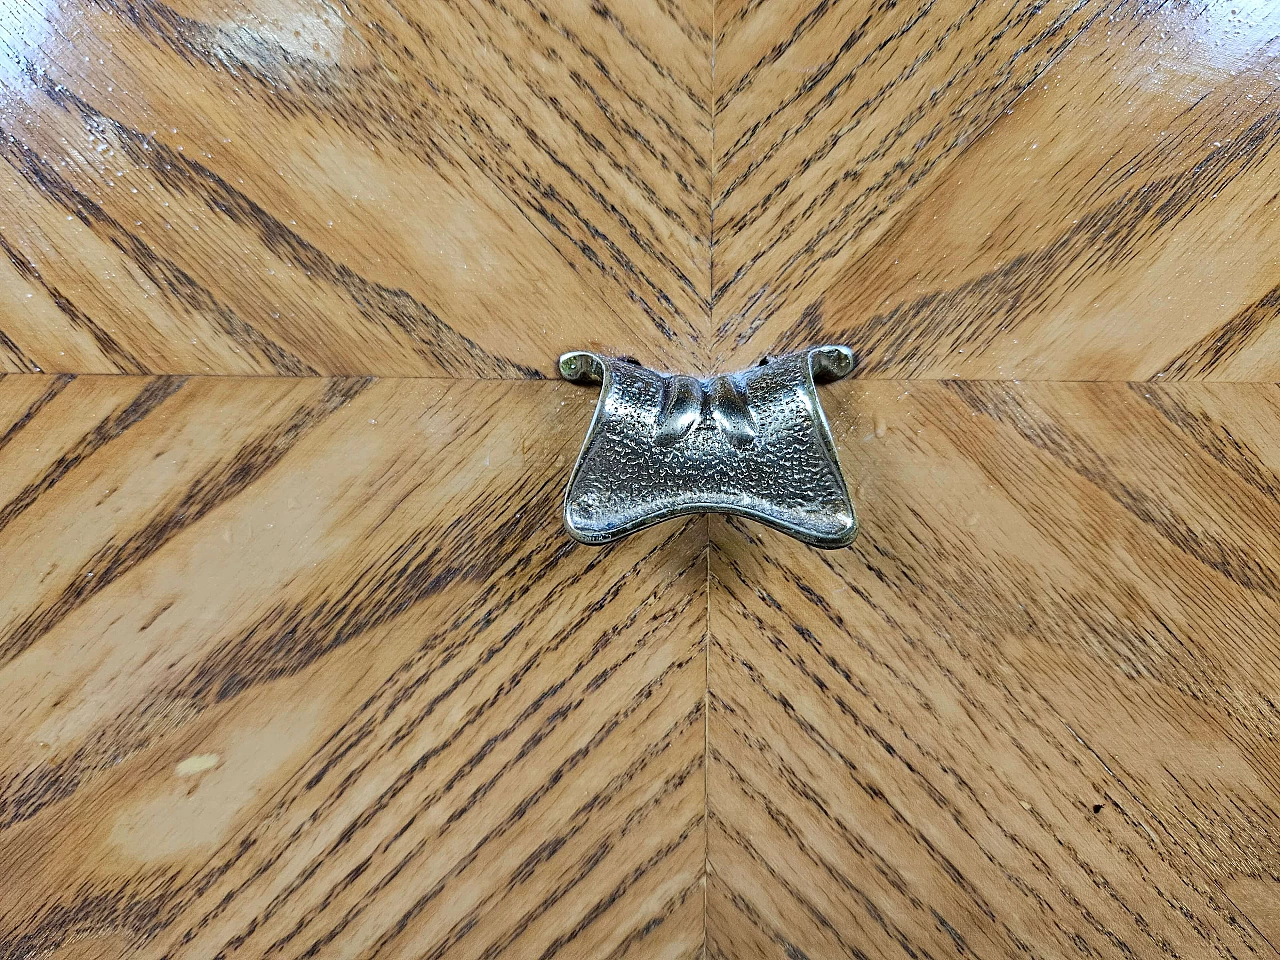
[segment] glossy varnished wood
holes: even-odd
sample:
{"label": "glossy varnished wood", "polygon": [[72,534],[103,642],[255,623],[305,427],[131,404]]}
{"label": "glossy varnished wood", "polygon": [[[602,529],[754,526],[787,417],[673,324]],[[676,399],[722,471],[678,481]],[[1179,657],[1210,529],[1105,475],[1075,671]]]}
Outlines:
{"label": "glossy varnished wood", "polygon": [[[0,957],[634,958],[1273,957],[1280,942],[1280,763],[1274,689],[1280,674],[1280,362],[1277,242],[1277,11],[1262,2],[739,0],[230,0],[22,0],[0,5],[0,580]],[[742,520],[679,520],[602,551],[575,546],[559,527],[560,496],[594,404],[593,390],[546,382],[562,349],[590,348],[677,370],[718,371],[822,341],[849,343],[861,357],[856,379],[821,389],[864,527],[852,549],[818,553]]]}
{"label": "glossy varnished wood", "polygon": [[695,519],[600,553],[565,541],[555,512],[563,474],[587,400],[569,386],[370,381],[9,377],[0,381],[3,585],[3,744],[0,763],[0,956],[285,956],[692,955],[703,941],[705,522]]}
{"label": "glossy varnished wood", "polygon": [[1098,20],[965,152],[908,197],[879,228],[869,228],[801,271],[769,271],[756,283],[768,286],[737,338],[722,348],[744,358],[796,344],[834,340],[858,345],[864,376],[1080,380],[1183,379],[1275,380],[1280,374],[1277,358],[1277,220],[1278,134],[1276,82],[1280,12],[1273,4],[1129,4]]}
{"label": "glossy varnished wood", "polygon": [[1280,387],[1246,385],[1044,384],[867,382],[829,390],[845,461],[857,478],[864,528],[850,550],[819,554],[736,519],[713,521],[710,676],[708,955],[720,957],[955,956],[1241,957],[1274,955],[1280,927],[1274,908],[1280,871],[1276,685],[1280,672],[1280,577],[1274,533],[1280,523]]}
{"label": "glossy varnished wood", "polygon": [[0,364],[12,371],[528,376],[552,371],[559,351],[591,344],[673,363],[709,324],[710,6],[672,4],[442,2],[418,9],[397,4],[134,2],[64,5],[48,0],[20,0],[0,17],[0,45],[7,48],[3,82],[3,295],[7,301]]}
{"label": "glossy varnished wood", "polygon": [[714,303],[717,363],[731,363],[738,353],[757,354],[767,345],[768,322],[813,315],[840,264],[869,247],[924,186],[944,178],[949,165],[1089,24],[1106,19],[1114,3],[1042,2],[833,3],[789,0],[779,3],[734,2],[717,5],[715,172],[714,185]]}

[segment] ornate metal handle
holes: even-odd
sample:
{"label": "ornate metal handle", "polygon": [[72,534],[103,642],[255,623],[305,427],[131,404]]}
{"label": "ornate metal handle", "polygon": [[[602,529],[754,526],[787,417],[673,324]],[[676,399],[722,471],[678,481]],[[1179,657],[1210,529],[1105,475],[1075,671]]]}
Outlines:
{"label": "ornate metal handle", "polygon": [[565,496],[564,521],[569,534],[583,543],[602,545],[672,517],[706,512],[734,514],[757,520],[807,543],[824,548],[844,547],[856,536],[857,520],[815,384],[841,379],[852,371],[856,361],[848,346],[824,346],[765,360],[749,370],[702,379],[654,372],[629,359],[605,357],[589,352],[569,352],[560,358],[561,375],[573,382],[602,385],[601,396]]}

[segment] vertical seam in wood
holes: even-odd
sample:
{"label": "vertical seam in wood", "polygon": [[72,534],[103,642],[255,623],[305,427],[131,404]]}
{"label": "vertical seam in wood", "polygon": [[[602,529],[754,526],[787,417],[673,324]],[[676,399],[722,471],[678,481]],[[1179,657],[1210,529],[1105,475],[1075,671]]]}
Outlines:
{"label": "vertical seam in wood", "polygon": [[717,337],[715,319],[715,272],[714,268],[715,204],[715,178],[717,161],[716,146],[716,117],[717,109],[715,80],[716,72],[717,22],[716,18],[717,0],[708,0],[712,5],[710,47],[710,69],[708,95],[710,122],[710,154],[708,160],[708,261],[709,281],[707,307],[706,341],[703,354],[708,374],[715,373],[710,368],[715,356]]}
{"label": "vertical seam in wood", "polygon": [[[712,634],[711,554],[711,518],[708,514],[706,518],[706,549],[705,553],[706,575],[706,622],[704,632],[705,664],[704,706],[704,862],[702,883],[703,893],[703,937],[701,953],[702,960],[706,960],[709,955],[710,820],[710,669]],[[709,282],[707,304],[706,342],[703,355],[709,372],[715,356],[714,346],[716,339],[715,310],[715,275],[714,266],[716,143],[716,90],[717,0],[708,0],[711,4],[710,66],[708,96],[710,115],[710,151],[708,167],[708,260]]]}
{"label": "vertical seam in wood", "polygon": [[712,631],[711,566],[710,558],[712,548],[710,532],[711,516],[705,518],[706,524],[707,544],[705,553],[706,573],[706,623],[704,631],[705,671],[704,708],[704,823],[703,917],[704,921],[702,955],[704,960],[708,955],[709,906],[710,836],[709,772],[710,756],[709,718],[710,714],[710,666]]}

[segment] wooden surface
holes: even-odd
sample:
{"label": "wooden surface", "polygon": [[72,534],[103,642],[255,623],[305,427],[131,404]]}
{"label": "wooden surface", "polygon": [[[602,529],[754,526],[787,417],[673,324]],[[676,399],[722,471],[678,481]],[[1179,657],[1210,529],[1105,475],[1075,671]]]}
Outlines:
{"label": "wooden surface", "polygon": [[[18,0],[0,7],[0,863],[0,958],[617,958],[1272,957],[1280,944],[1280,387],[1280,261],[1277,257],[1280,14],[1273,3],[935,0],[908,3],[662,0],[219,0]],[[709,371],[822,341],[850,343],[861,357],[857,377],[821,390],[864,527],[849,550],[817,552],[742,520],[674,521],[601,551],[574,545],[559,527],[560,500],[596,394],[553,379],[559,351],[584,347],[630,355],[659,368]]]}
{"label": "wooden surface", "polygon": [[854,548],[820,555],[744,522],[713,522],[711,562],[708,952],[712,957],[895,955],[1219,957],[1272,956],[1280,937],[1276,892],[1280,871],[1276,684],[1280,677],[1280,573],[1274,548],[1280,509],[1280,387],[1268,386],[865,381],[826,393],[842,437],[841,454],[862,490],[864,525]]}
{"label": "wooden surface", "polygon": [[[5,427],[4,590],[5,773],[0,781],[0,873],[6,877],[0,956],[117,955],[208,957],[233,948],[243,955],[538,955],[555,947],[583,956],[653,956],[650,937],[692,953],[703,933],[706,521],[665,528],[604,554],[565,543],[556,514],[563,470],[590,399],[568,385],[200,378],[196,380],[14,377],[0,382]],[[525,419],[554,427],[531,439]]]}
{"label": "wooden surface", "polygon": [[744,330],[723,352],[737,360],[827,338],[859,345],[865,375],[922,378],[1093,380],[1200,379],[1263,381],[1279,379],[1280,226],[1276,217],[1276,185],[1280,177],[1280,101],[1276,89],[1280,8],[1273,4],[1152,5],[1131,5],[1095,22],[978,141],[931,180],[902,214],[885,227],[865,230],[828,260],[792,273],[767,274],[775,306],[754,308]]}
{"label": "wooden surface", "polygon": [[6,69],[1,213],[7,254],[3,368],[46,372],[522,376],[553,372],[558,352],[587,344],[673,361],[709,322],[709,10],[656,1],[611,9],[579,0],[539,5],[434,1],[417,9],[388,0],[345,6],[320,0],[241,2],[114,0],[61,7],[56,0],[15,0],[0,21],[0,43],[21,60]]}

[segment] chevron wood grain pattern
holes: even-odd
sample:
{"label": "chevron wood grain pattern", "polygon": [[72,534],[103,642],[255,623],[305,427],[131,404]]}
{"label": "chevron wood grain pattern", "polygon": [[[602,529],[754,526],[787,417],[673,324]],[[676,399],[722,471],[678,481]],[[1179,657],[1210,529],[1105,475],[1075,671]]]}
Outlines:
{"label": "chevron wood grain pattern", "polygon": [[803,264],[793,273],[765,271],[750,289],[767,289],[735,345],[745,357],[827,339],[859,345],[863,375],[893,377],[1100,380],[1169,379],[1276,380],[1279,376],[1277,192],[1280,102],[1276,94],[1280,9],[1273,4],[1129,4],[1094,23],[968,150],[920,188],[906,210],[880,231],[864,230],[820,265]]}
{"label": "chevron wood grain pattern", "polygon": [[591,344],[667,364],[684,358],[709,324],[710,7],[657,1],[612,7],[600,0],[434,2],[422,8],[386,0],[365,3],[112,0],[76,5],[47,0],[16,0],[0,13],[2,128],[0,294],[5,302],[0,368],[12,371],[140,373],[447,375],[465,377],[527,377],[552,372],[559,351]]}
{"label": "chevron wood grain pattern", "polygon": [[1011,104],[1090,24],[1105,20],[1114,3],[1014,2],[835,3],[809,0],[763,3],[736,0],[717,6],[714,214],[716,356],[721,365],[737,353],[760,350],[770,321],[794,320],[833,283],[840,264],[873,247],[878,236],[924,185],[942,180],[950,162]]}
{"label": "chevron wood grain pattern", "polygon": [[1280,884],[1280,764],[1276,752],[1280,590],[1275,531],[1280,522],[1280,388],[1274,385],[1038,384],[868,381],[829,391],[844,458],[860,490],[864,529],[850,550],[819,554],[742,521],[713,520],[710,676],[708,957],[966,956],[1223,957],[1274,956],[1280,933],[1275,894]]}
{"label": "chevron wood grain pattern", "polygon": [[[1275,3],[1229,0],[10,0],[0,13],[0,959],[605,958],[1267,958],[1280,948],[1280,778],[1275,691],[1280,672],[1280,295],[1277,244],[1280,16]],[[821,341],[850,343],[861,357],[857,378],[821,389],[864,526],[853,548],[816,552],[745,521],[697,518],[664,524],[602,551],[575,546],[559,527],[560,496],[594,406],[594,391],[552,381],[561,350],[590,348],[685,372],[723,370]]]}
{"label": "chevron wood grain pattern", "polygon": [[0,686],[5,690],[0,763],[0,956],[693,956],[702,944],[704,839],[705,521],[693,519],[601,553],[566,543],[554,508],[566,462],[590,399],[568,385],[300,379],[56,377],[0,378],[0,551],[4,551]]}

